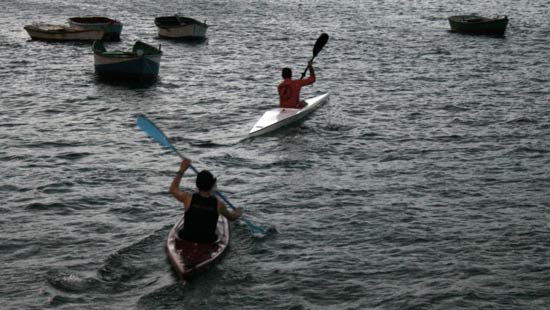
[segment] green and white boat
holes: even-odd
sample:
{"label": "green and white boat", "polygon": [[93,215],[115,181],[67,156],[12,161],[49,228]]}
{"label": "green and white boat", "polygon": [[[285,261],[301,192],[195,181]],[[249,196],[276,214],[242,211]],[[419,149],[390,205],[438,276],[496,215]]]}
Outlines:
{"label": "green and white boat", "polygon": [[199,22],[198,20],[186,17],[175,15],[172,16],[166,16],[156,17],[154,21],[156,26],[158,27],[158,33],[161,38],[194,40],[205,40],[208,26],[205,22]]}
{"label": "green and white boat", "polygon": [[92,48],[94,53],[94,57],[95,71],[98,76],[108,78],[136,79],[141,80],[153,79],[157,77],[159,72],[160,64],[162,53],[160,46],[157,48],[148,44],[138,41],[134,45],[131,51],[107,51],[104,46],[102,41],[95,41]]}

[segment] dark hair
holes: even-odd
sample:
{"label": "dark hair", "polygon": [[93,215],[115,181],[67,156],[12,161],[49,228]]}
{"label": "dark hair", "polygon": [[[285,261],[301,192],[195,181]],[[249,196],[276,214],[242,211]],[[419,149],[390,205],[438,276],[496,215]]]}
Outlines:
{"label": "dark hair", "polygon": [[210,191],[214,186],[216,182],[216,180],[210,172],[206,170],[202,170],[197,176],[196,181],[196,185],[200,192],[201,191]]}
{"label": "dark hair", "polygon": [[292,77],[292,72],[290,68],[283,68],[282,71],[282,75],[283,79],[290,78]]}

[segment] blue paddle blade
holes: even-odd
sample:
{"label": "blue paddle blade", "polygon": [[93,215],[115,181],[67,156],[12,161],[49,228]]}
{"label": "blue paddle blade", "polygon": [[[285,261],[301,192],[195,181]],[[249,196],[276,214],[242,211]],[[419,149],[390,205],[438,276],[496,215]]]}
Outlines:
{"label": "blue paddle blade", "polygon": [[145,116],[141,114],[137,116],[137,126],[148,134],[152,138],[163,146],[170,149],[174,149],[173,145],[169,141],[165,134],[151,121]]}

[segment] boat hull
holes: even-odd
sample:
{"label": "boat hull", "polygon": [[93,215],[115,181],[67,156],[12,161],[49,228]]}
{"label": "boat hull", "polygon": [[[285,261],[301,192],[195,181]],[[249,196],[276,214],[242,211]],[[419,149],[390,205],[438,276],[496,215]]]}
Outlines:
{"label": "boat hull", "polygon": [[157,77],[159,72],[161,56],[159,55],[155,55],[131,57],[126,57],[122,58],[118,57],[107,57],[96,53],[94,56],[95,67],[95,71],[98,76],[109,78],[147,79],[153,79]]}
{"label": "boat hull", "polygon": [[205,27],[193,24],[194,25],[189,25],[181,27],[175,28],[159,28],[158,31],[159,36],[163,38],[178,39],[202,39],[206,38],[206,32],[207,28]]}
{"label": "boat hull", "polygon": [[69,24],[74,27],[78,27],[86,29],[95,30],[103,30],[104,32],[102,40],[107,41],[119,41],[123,26],[121,22],[108,18],[104,17],[73,17],[69,19]]}
{"label": "boat hull", "polygon": [[219,259],[227,248],[229,244],[230,237],[229,224],[225,217],[219,216],[216,232],[218,237],[217,241],[211,244],[200,244],[186,241],[179,238],[177,233],[183,228],[184,222],[184,216],[177,222],[169,233],[166,245],[167,253],[170,262],[173,268],[180,278],[187,279],[193,274],[208,267],[212,263]]}
{"label": "boat hull", "polygon": [[505,33],[508,22],[508,17],[501,18],[497,18],[491,19],[473,15],[462,15],[460,16],[453,16],[449,17],[449,22],[452,32],[457,32],[473,34],[502,36]]}
{"label": "boat hull", "polygon": [[25,26],[24,28],[33,40],[56,41],[90,41],[97,40],[102,38],[104,33],[103,30],[90,30],[71,27],[60,26],[56,26],[56,28],[52,28],[56,25],[46,25],[49,27],[29,26]]}
{"label": "boat hull", "polygon": [[303,119],[325,104],[329,101],[329,94],[324,94],[319,96],[312,98],[306,100],[307,106],[301,109],[279,108],[272,109],[265,112],[261,118],[257,122],[250,131],[248,137],[254,137],[269,133],[281,128],[297,122]]}

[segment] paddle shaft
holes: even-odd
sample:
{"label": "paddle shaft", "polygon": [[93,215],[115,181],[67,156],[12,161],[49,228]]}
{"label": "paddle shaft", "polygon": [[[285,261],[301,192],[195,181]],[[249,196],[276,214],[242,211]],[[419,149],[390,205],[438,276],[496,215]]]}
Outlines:
{"label": "paddle shaft", "polygon": [[301,75],[301,78],[299,79],[303,79],[305,77],[306,73],[309,68],[309,64],[313,62],[313,61],[316,56],[313,56],[308,63],[308,64]]}

